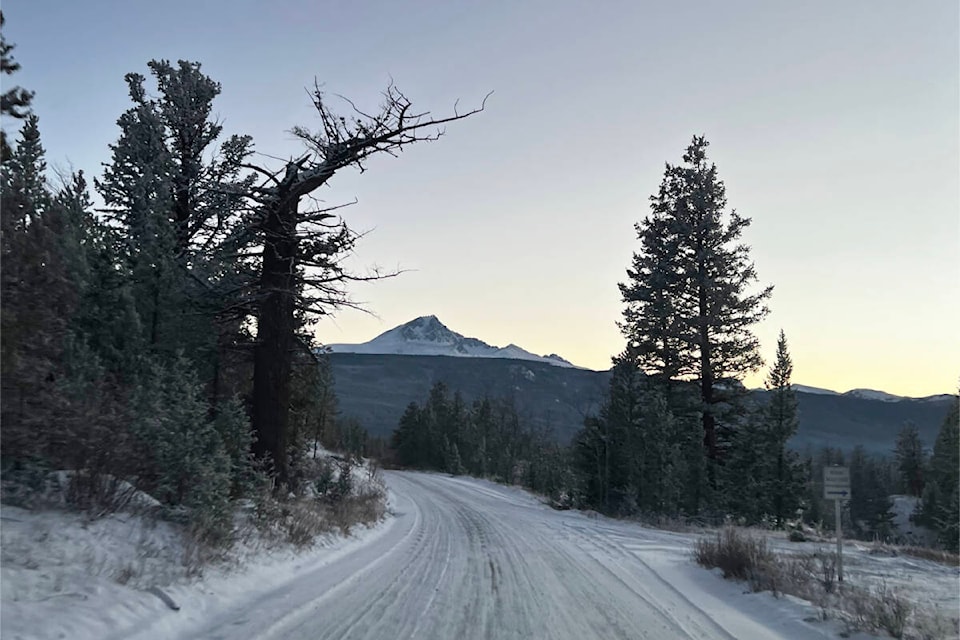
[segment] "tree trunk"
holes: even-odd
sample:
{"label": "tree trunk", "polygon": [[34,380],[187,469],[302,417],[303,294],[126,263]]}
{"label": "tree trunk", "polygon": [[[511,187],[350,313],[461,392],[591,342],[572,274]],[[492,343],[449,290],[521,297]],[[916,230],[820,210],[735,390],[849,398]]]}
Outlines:
{"label": "tree trunk", "polygon": [[259,287],[262,296],[259,305],[257,343],[254,360],[253,404],[252,419],[257,438],[253,451],[259,458],[271,458],[278,486],[289,482],[287,456],[292,359],[295,346],[295,259],[297,244],[295,233],[296,225],[297,201],[293,199],[280,207],[269,211],[263,226],[265,237],[262,272]]}
{"label": "tree trunk", "polygon": [[711,359],[711,348],[708,321],[706,294],[701,284],[700,296],[700,319],[699,335],[700,365],[701,400],[703,405],[702,414],[702,420],[704,436],[703,443],[710,461],[716,461],[718,457],[716,429],[716,420],[712,411],[714,400],[714,378]]}
{"label": "tree trunk", "polygon": [[776,525],[778,529],[783,527],[784,519],[783,507],[785,483],[784,480],[784,446],[781,441],[779,444],[777,462],[777,480],[775,498],[775,507]]}

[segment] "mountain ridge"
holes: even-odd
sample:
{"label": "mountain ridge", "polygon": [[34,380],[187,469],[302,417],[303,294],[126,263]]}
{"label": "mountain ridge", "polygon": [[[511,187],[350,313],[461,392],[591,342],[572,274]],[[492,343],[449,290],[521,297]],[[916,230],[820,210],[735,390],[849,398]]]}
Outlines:
{"label": "mountain ridge", "polygon": [[504,347],[491,345],[477,338],[467,337],[448,328],[434,315],[422,316],[381,333],[369,341],[355,344],[338,343],[326,345],[334,353],[428,356],[443,356],[477,358],[499,358],[525,361],[542,362],[558,367],[581,368],[554,353],[547,355],[537,355],[511,343]]}
{"label": "mountain ridge", "polygon": [[[528,351],[512,342],[504,347],[497,347],[477,338],[465,336],[449,328],[433,314],[419,317],[383,332],[369,341],[362,343],[338,343],[326,345],[333,353],[350,353],[376,355],[441,356],[475,358],[498,358],[523,361],[541,362],[561,367],[569,367],[591,371],[596,370],[578,366],[556,354],[538,355]],[[951,394],[933,394],[928,396],[914,397],[902,396],[875,389],[857,388],[843,392],[800,384],[792,384],[794,390],[801,393],[848,397],[891,402],[898,402],[902,400],[942,400]]]}
{"label": "mountain ridge", "polygon": [[[583,425],[585,416],[596,414],[608,391],[610,372],[554,366],[541,362],[491,358],[339,353],[329,355],[342,416],[356,418],[372,435],[389,436],[396,427],[403,412],[410,402],[424,403],[433,384],[442,381],[452,390],[461,392],[467,403],[486,397],[506,398],[513,402],[524,419],[536,427],[553,432],[558,441],[567,443]],[[917,426],[925,446],[931,447],[950,407],[958,398],[949,394],[891,402],[842,394],[808,393],[798,389],[799,428],[790,445],[795,449],[828,446],[848,450],[861,443],[871,453],[891,454],[899,431],[908,422]],[[759,399],[766,398],[770,391],[754,390],[750,394]]]}

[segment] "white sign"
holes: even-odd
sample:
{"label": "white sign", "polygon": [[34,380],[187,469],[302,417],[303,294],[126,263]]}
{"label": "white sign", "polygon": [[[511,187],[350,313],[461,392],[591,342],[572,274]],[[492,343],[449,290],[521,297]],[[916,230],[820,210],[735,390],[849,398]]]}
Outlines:
{"label": "white sign", "polygon": [[824,467],[824,498],[832,500],[849,500],[851,495],[850,488],[850,479],[849,468],[836,466]]}

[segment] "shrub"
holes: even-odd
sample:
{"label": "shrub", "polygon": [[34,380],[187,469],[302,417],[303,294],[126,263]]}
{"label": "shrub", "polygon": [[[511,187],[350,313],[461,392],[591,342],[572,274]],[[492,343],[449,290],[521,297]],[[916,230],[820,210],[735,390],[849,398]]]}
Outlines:
{"label": "shrub", "polygon": [[741,533],[733,527],[726,527],[713,538],[701,538],[696,542],[694,553],[697,563],[708,568],[721,568],[724,578],[742,580],[755,579],[761,573],[775,563],[775,558],[763,538],[758,539]]}
{"label": "shrub", "polygon": [[222,442],[223,452],[229,460],[231,491],[232,497],[243,497],[252,495],[270,481],[251,451],[251,447],[256,438],[241,402],[235,396],[218,405],[213,425]]}
{"label": "shrub", "polygon": [[337,529],[347,535],[356,524],[372,524],[383,518],[386,508],[386,492],[376,469],[371,470],[369,478],[355,474],[355,467],[346,460],[341,460],[337,466],[329,458],[321,458],[303,468],[315,477],[306,479],[313,490],[313,498],[278,497],[266,490],[260,492],[255,503],[255,521],[262,534],[269,538],[279,538],[299,547],[310,545],[317,536]]}
{"label": "shrub", "polygon": [[960,566],[960,555],[944,550],[932,549],[928,547],[908,546],[898,547],[898,551],[903,554],[930,561],[956,567]]}
{"label": "shrub", "polygon": [[826,593],[833,593],[835,589],[837,576],[837,558],[835,554],[829,553],[818,553],[814,555],[818,562],[819,569],[818,573],[820,583]]}
{"label": "shrub", "polygon": [[224,442],[214,423],[207,418],[207,406],[201,397],[202,391],[186,359],[180,356],[168,366],[152,365],[137,388],[133,428],[148,464],[149,474],[146,479],[150,492],[166,506],[170,515],[185,517],[201,541],[216,546],[228,544],[232,527],[232,512],[229,502],[231,487],[231,459],[224,450]]}
{"label": "shrub", "polygon": [[26,508],[33,508],[44,495],[47,483],[47,478],[51,471],[48,461],[40,457],[20,458],[11,458],[5,457],[0,460],[0,498],[4,504]]}
{"label": "shrub", "polygon": [[894,638],[902,638],[912,608],[909,603],[897,592],[888,588],[885,582],[875,591],[873,602],[873,621],[880,629],[884,630]]}
{"label": "shrub", "polygon": [[699,564],[708,568],[719,567],[727,579],[747,580],[754,591],[769,590],[775,595],[786,593],[805,599],[818,607],[820,618],[835,617],[846,624],[848,631],[884,632],[894,638],[916,638],[926,640],[941,640],[947,637],[955,637],[960,628],[960,620],[946,618],[934,611],[919,609],[884,583],[873,589],[837,583],[837,563],[835,554],[820,552],[810,555],[790,555],[779,557],[771,552],[763,539],[756,539],[729,527],[709,538],[702,538],[696,542],[693,554]]}
{"label": "shrub", "polygon": [[315,493],[318,498],[325,498],[335,485],[334,470],[333,464],[325,458],[317,461],[317,476],[313,483]]}
{"label": "shrub", "polygon": [[340,502],[348,498],[351,494],[353,488],[352,465],[347,461],[342,461],[339,467],[339,473],[336,482],[333,487],[331,492],[331,500],[334,502]]}

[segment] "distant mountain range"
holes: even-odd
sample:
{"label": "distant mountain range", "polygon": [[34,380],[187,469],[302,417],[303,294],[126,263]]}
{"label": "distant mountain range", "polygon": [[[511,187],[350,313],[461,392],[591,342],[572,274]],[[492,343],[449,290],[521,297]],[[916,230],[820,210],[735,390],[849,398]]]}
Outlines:
{"label": "distant mountain range", "polygon": [[[581,428],[584,416],[597,410],[607,390],[610,372],[583,369],[556,355],[539,356],[512,344],[502,349],[452,331],[433,316],[424,316],[388,331],[363,344],[330,344],[337,393],[343,415],[357,418],[374,435],[390,435],[407,405],[412,401],[423,402],[434,382],[443,381],[453,390],[459,390],[468,402],[486,396],[512,398],[524,418],[542,427],[552,429],[559,440],[566,442]],[[924,398],[907,398],[869,389],[855,389],[844,393],[796,384],[801,424],[791,443],[794,448],[831,446],[849,450],[858,443],[877,453],[889,453],[895,445],[897,433],[907,421],[916,425],[926,446],[931,446],[955,395],[937,395]],[[752,391],[760,399],[768,392],[761,389]]]}
{"label": "distant mountain range", "polygon": [[475,358],[498,358],[541,362],[562,367],[574,367],[572,363],[555,354],[537,355],[527,351],[516,345],[510,344],[505,347],[496,347],[476,338],[466,337],[449,329],[434,315],[420,317],[385,332],[367,342],[359,344],[331,344],[327,346],[335,353],[383,354],[462,357]]}
{"label": "distant mountain range", "polygon": [[792,388],[798,392],[821,395],[843,396],[869,400],[875,400],[883,402],[898,402],[904,400],[934,400],[954,397],[948,394],[941,394],[917,398],[894,395],[883,391],[861,388],[855,389],[842,393],[827,389],[796,384],[791,384]]}

